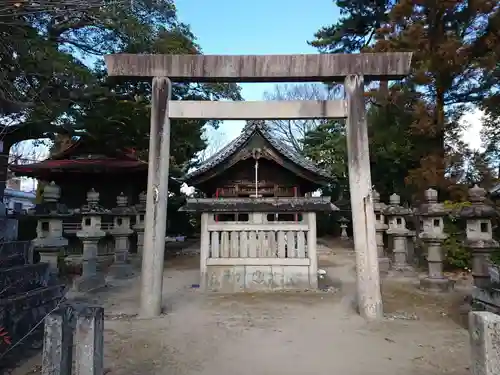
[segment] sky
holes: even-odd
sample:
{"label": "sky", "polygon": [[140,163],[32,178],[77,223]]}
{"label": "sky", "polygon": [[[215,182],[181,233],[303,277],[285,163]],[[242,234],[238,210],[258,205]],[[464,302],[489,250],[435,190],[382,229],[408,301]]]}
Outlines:
{"label": "sky", "polygon": [[[333,24],[338,17],[339,13],[332,0],[313,0],[313,7],[303,0],[255,0],[251,1],[219,0],[177,0],[178,19],[191,26],[192,31],[197,37],[204,54],[222,54],[226,55],[253,54],[261,55],[266,54],[295,54],[318,53],[316,49],[308,45],[307,41],[314,39],[314,34],[320,27]],[[242,84],[242,95],[245,100],[262,100],[265,91],[272,91],[275,84],[256,83]],[[223,123],[218,131],[228,142],[240,133],[244,122],[240,121],[231,121]]]}
{"label": "sky", "polygon": [[[314,38],[314,34],[319,28],[335,23],[339,16],[339,12],[332,0],[312,0],[310,4],[302,0],[260,0],[246,1],[224,0],[177,0],[178,19],[190,25],[204,54],[295,54],[318,53],[316,49],[306,43]],[[467,128],[462,137],[472,148],[479,149],[481,144],[479,134],[481,113],[477,110],[464,116],[462,122]],[[213,131],[209,135],[210,139],[223,137],[223,144],[233,140],[240,132],[245,122],[239,121],[230,121],[223,123],[217,131]],[[241,84],[243,99],[248,100],[262,100],[265,91],[272,91],[274,84],[264,84],[251,83]]]}

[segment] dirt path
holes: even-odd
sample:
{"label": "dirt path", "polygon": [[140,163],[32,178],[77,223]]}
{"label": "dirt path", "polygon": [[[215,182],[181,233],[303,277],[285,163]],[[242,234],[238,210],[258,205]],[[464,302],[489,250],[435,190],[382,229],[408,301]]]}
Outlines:
{"label": "dirt path", "polygon": [[327,271],[327,278],[322,281],[323,287],[330,287],[329,292],[223,295],[204,295],[191,285],[199,283],[197,258],[179,258],[167,264],[164,286],[166,315],[156,319],[142,320],[130,316],[136,313],[139,289],[139,278],[114,285],[106,291],[93,296],[91,300],[104,304],[106,311],[105,334],[105,364],[108,375],[154,374],[159,375],[283,374],[408,375],[436,375],[441,374],[468,375],[469,353],[467,331],[455,323],[459,314],[453,313],[460,298],[458,294],[443,298],[425,295],[410,285],[388,280],[383,284],[386,320],[375,323],[367,323],[354,313],[351,306],[354,290],[354,257],[349,250],[337,249],[332,253],[323,250],[319,266]]}

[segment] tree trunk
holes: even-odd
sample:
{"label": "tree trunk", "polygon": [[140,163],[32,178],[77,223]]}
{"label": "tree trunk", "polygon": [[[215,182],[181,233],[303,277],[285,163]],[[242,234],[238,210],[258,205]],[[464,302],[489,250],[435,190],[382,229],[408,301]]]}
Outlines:
{"label": "tree trunk", "polygon": [[4,141],[0,143],[0,202],[3,202],[5,187],[6,189],[6,183],[8,179],[8,164],[9,156],[11,145]]}

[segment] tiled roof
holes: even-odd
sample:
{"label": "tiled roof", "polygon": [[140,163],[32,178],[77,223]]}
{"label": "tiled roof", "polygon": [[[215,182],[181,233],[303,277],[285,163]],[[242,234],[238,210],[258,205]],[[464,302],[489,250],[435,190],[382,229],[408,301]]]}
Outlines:
{"label": "tiled roof", "polygon": [[[68,159],[72,154],[78,153],[78,149],[85,146],[85,139],[80,138],[80,139],[73,143],[68,147],[50,156],[50,160],[55,160]],[[112,150],[108,149],[104,152],[110,156],[114,157],[118,159],[135,161],[139,159],[135,156],[135,150],[129,148],[129,149],[116,150]],[[89,153],[94,153],[93,151]]]}
{"label": "tiled roof", "polygon": [[274,137],[273,136],[264,121],[248,121],[241,134],[218,152],[209,158],[198,168],[185,176],[183,180],[189,180],[211,169],[228,158],[239,150],[252,136],[255,132],[259,132],[269,143],[285,157],[297,165],[325,179],[331,180],[333,178],[325,171],[319,168],[311,161],[307,159],[302,155]]}

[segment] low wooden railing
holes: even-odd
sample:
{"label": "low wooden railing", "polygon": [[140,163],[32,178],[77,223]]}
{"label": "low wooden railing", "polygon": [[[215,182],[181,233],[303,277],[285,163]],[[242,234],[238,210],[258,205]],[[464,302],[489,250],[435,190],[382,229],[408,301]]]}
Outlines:
{"label": "low wooden railing", "polygon": [[210,239],[209,246],[209,258],[213,259],[218,258],[307,258],[307,235],[309,228],[307,224],[272,223],[266,224],[235,224],[227,223],[213,224],[208,226],[208,230]]}

